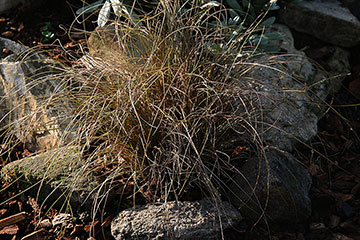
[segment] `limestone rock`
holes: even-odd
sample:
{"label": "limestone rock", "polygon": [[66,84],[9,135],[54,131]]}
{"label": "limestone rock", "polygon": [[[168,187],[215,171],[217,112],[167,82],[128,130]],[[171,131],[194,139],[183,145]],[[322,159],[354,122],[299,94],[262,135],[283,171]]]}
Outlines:
{"label": "limestone rock", "polygon": [[285,8],[280,11],[279,16],[281,21],[290,27],[300,32],[307,33],[323,41],[342,47],[352,47],[360,44],[360,20],[355,17],[345,6],[342,6],[340,2],[336,0],[313,0],[309,1],[303,1],[288,4]]}
{"label": "limestone rock", "polygon": [[21,177],[23,184],[29,185],[38,190],[39,195],[40,201],[48,201],[52,204],[60,199],[61,199],[60,204],[67,199],[74,206],[78,207],[82,205],[86,208],[90,209],[94,197],[88,198],[91,192],[99,186],[100,184],[95,177],[90,174],[81,174],[81,168],[84,164],[81,160],[81,155],[80,150],[76,147],[64,147],[55,149],[33,156],[11,162],[4,166],[1,173],[5,180],[10,182]]}
{"label": "limestone rock", "polygon": [[311,211],[311,202],[308,194],[311,186],[311,178],[307,170],[298,163],[291,154],[273,149],[270,149],[265,152],[265,156],[261,157],[255,157],[248,160],[241,169],[242,174],[235,177],[233,182],[230,187],[231,191],[231,201],[240,211],[244,218],[249,220],[254,223],[264,214],[268,223],[272,223],[276,222],[278,226],[290,227],[304,222],[310,217]]}
{"label": "limestone rock", "polygon": [[349,9],[351,13],[355,16],[360,20],[360,1],[356,0],[342,0],[343,5]]}
{"label": "limestone rock", "polygon": [[56,179],[60,180],[64,177],[69,177],[68,172],[71,171],[77,167],[79,163],[80,154],[76,147],[65,147],[53,150],[11,162],[3,167],[2,172],[4,174],[5,180],[9,181],[15,176],[22,175],[29,179],[42,179],[45,181],[48,179]]}
{"label": "limestone rock", "polygon": [[210,200],[202,200],[197,202],[169,202],[162,204],[149,204],[144,206],[140,206],[122,211],[112,222],[111,227],[112,236],[117,240],[124,239],[211,239],[216,239],[220,231],[219,216],[221,220],[222,228],[226,229],[240,222],[241,216],[235,208],[227,202],[223,202],[216,206]]}
{"label": "limestone rock", "polygon": [[[40,59],[41,57],[39,54],[30,50],[24,46],[11,40],[4,38],[0,37],[0,49],[3,51],[0,51],[0,59],[2,59],[6,58],[7,61],[12,61],[21,60],[25,55],[28,59],[32,59],[32,60],[36,59]],[[10,53],[9,57],[3,53],[4,49],[8,50]]]}
{"label": "limestone rock", "polygon": [[[260,114],[258,115],[254,114],[254,127],[257,126],[257,132],[262,136],[265,143],[287,151],[291,151],[294,144],[300,141],[307,141],[317,133],[317,123],[326,108],[325,102],[327,97],[337,91],[349,70],[349,66],[348,59],[344,59],[344,63],[339,61],[335,62],[330,59],[338,58],[336,53],[333,58],[329,59],[329,65],[333,67],[333,72],[329,73],[324,71],[312,64],[306,56],[304,52],[296,50],[294,46],[294,42],[290,29],[283,25],[275,24],[271,30],[282,33],[284,37],[281,41],[277,43],[285,53],[278,55],[271,55],[267,53],[253,56],[249,61],[254,64],[248,72],[240,77],[239,84],[239,89],[255,89],[247,94],[247,99],[253,99],[252,104]],[[262,114],[262,122],[255,118]],[[246,83],[240,79],[246,77]]]}
{"label": "limestone rock", "polygon": [[9,40],[0,39],[0,45],[9,49],[13,54],[0,61],[0,92],[1,104],[0,128],[5,129],[11,127],[15,136],[25,143],[27,148],[32,151],[36,151],[50,149],[64,141],[71,140],[70,131],[65,130],[68,126],[68,120],[70,105],[64,101],[63,108],[53,109],[51,102],[51,95],[62,90],[61,82],[57,77],[61,72],[62,67],[55,61],[47,59],[40,55],[29,51],[22,46]]}

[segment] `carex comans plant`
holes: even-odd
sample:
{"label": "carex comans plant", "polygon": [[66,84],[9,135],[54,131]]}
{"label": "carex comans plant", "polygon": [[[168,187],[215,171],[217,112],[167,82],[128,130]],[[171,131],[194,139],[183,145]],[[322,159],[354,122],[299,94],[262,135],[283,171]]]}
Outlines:
{"label": "carex comans plant", "polygon": [[251,64],[243,64],[254,51],[255,46],[247,46],[249,37],[258,25],[257,23],[233,36],[233,29],[222,24],[226,15],[226,8],[219,3],[211,3],[199,5],[197,1],[189,2],[177,1],[162,1],[151,11],[134,19],[129,14],[125,14],[98,31],[103,38],[99,40],[106,45],[97,52],[80,59],[78,64],[64,73],[64,81],[68,81],[70,87],[60,94],[74,106],[72,124],[78,127],[75,143],[83,147],[84,164],[78,175],[93,173],[101,176],[105,187],[107,183],[114,187],[132,186],[131,197],[139,194],[149,202],[180,199],[195,186],[202,190],[203,194],[218,200],[225,186],[224,182],[230,179],[238,163],[233,161],[231,155],[236,142],[243,142],[251,139],[252,152],[262,151],[261,135],[256,132],[255,122],[259,112],[254,110],[252,102],[257,100],[249,92],[253,91],[241,77],[251,68]]}

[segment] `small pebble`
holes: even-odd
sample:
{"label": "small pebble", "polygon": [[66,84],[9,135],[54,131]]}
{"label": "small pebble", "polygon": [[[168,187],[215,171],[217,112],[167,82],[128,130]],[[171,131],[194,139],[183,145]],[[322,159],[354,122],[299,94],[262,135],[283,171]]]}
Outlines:
{"label": "small pebble", "polygon": [[73,228],[74,227],[73,220],[72,216],[69,214],[63,213],[59,213],[61,214],[56,215],[52,221],[53,226],[55,226],[55,227],[59,225],[63,226],[67,229]]}
{"label": "small pebble", "polygon": [[49,219],[45,219],[41,221],[39,225],[41,228],[50,229],[51,229],[53,225]]}
{"label": "small pebble", "polygon": [[6,31],[2,33],[2,36],[8,38],[10,38],[14,36],[14,33],[11,31]]}
{"label": "small pebble", "polygon": [[6,55],[10,55],[11,53],[11,51],[9,49],[5,48],[3,48],[3,53]]}

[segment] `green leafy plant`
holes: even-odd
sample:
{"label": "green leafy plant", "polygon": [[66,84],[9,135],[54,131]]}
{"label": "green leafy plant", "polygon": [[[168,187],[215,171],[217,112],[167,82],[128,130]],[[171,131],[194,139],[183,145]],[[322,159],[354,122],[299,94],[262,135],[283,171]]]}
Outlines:
{"label": "green leafy plant", "polygon": [[109,19],[111,11],[112,8],[114,13],[117,17],[121,17],[122,13],[128,16],[136,17],[135,13],[130,14],[131,10],[123,4],[123,2],[119,0],[106,0],[105,2],[102,0],[100,0],[88,5],[81,8],[76,11],[76,14],[79,15],[96,11],[100,9],[97,21],[98,25],[101,27],[105,26]]}
{"label": "green leafy plant", "polygon": [[[213,42],[213,49],[223,49],[229,42],[233,40],[234,35],[238,34],[239,32],[244,31],[251,26],[253,35],[249,41],[251,44],[255,45],[260,49],[267,51],[280,51],[279,47],[270,44],[268,40],[276,40],[282,38],[281,33],[266,33],[264,29],[271,26],[275,21],[275,17],[265,18],[268,12],[280,9],[280,7],[277,3],[277,0],[256,0],[252,1],[246,0],[226,0],[225,3],[226,11],[222,11],[221,17],[221,24],[224,28],[228,28],[228,34],[225,38],[223,43],[218,46]],[[119,0],[107,0],[103,3],[104,1],[100,0],[82,8],[77,11],[78,15],[88,12],[92,12],[101,8],[98,17],[98,26],[103,27],[109,20],[111,8],[117,17],[124,15],[128,18],[130,17],[134,21],[139,22],[136,12],[139,8],[136,9],[127,7],[127,4]],[[201,0],[197,3],[201,5],[201,8],[218,8],[223,5],[216,1],[207,1]],[[252,26],[254,23],[258,24],[256,28]],[[154,5],[159,4],[159,1],[155,1]],[[292,2],[299,1],[297,0],[289,0]]]}
{"label": "green leafy plant", "polygon": [[52,31],[51,22],[45,22],[41,32],[42,34],[45,38],[45,42],[47,42],[54,38],[55,36],[54,32]]}

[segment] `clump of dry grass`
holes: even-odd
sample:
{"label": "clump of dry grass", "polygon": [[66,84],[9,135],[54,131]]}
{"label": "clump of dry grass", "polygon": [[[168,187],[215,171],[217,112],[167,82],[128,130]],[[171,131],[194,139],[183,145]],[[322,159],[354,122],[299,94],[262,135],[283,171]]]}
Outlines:
{"label": "clump of dry grass", "polygon": [[[134,192],[140,192],[150,201],[163,200],[180,197],[194,183],[218,199],[221,180],[225,173],[224,169],[232,169],[231,156],[231,147],[226,149],[224,142],[229,141],[230,137],[242,142],[246,136],[258,138],[252,125],[255,112],[250,108],[249,99],[244,99],[242,92],[249,91],[241,81],[241,72],[246,72],[246,67],[236,74],[237,79],[232,78],[234,69],[238,70],[244,58],[239,59],[239,52],[245,55],[244,44],[250,32],[250,29],[229,40],[230,30],[220,24],[221,16],[225,13],[223,7],[215,10],[198,6],[188,9],[176,1],[170,5],[167,1],[160,1],[158,8],[137,22],[130,20],[113,22],[110,29],[117,42],[100,50],[101,54],[84,57],[79,65],[67,72],[68,80],[76,84],[65,95],[76,107],[74,120],[80,127],[78,133],[78,143],[85,147],[87,155],[87,170],[90,171],[101,162],[112,166],[108,179],[124,179],[135,184]],[[217,25],[208,26],[214,19]]]}
{"label": "clump of dry grass", "polygon": [[[61,116],[69,122],[68,129],[75,138],[69,145],[80,145],[84,155],[83,166],[77,174],[82,176],[92,172],[103,176],[104,183],[132,185],[133,195],[140,193],[150,202],[181,198],[193,185],[197,186],[213,198],[218,199],[225,179],[231,178],[231,171],[236,171],[237,162],[231,156],[237,145],[251,140],[254,151],[262,151],[262,141],[254,126],[259,111],[255,111],[252,102],[257,100],[249,92],[253,91],[241,77],[252,68],[251,64],[242,64],[247,61],[246,57],[254,54],[254,47],[246,47],[246,42],[257,24],[234,35],[232,29],[221,24],[227,14],[222,6],[215,8],[208,7],[204,8],[195,4],[181,4],[181,1],[160,1],[156,9],[137,20],[124,17],[113,22],[110,27],[102,31],[110,30],[111,39],[99,39],[106,44],[90,55],[85,55],[73,68],[67,68],[56,77],[66,89],[55,92],[46,106],[64,108],[64,102],[69,103],[73,109],[66,109],[67,116]],[[104,172],[97,172],[100,167]]]}

